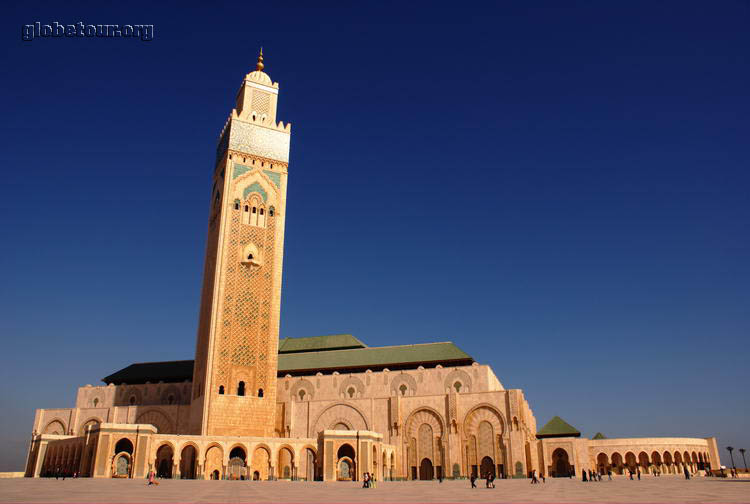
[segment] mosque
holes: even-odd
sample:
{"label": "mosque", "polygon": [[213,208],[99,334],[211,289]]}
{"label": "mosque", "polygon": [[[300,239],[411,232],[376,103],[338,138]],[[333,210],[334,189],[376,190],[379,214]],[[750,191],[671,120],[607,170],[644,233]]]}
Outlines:
{"label": "mosque", "polygon": [[102,379],[105,385],[79,387],[74,408],[37,409],[24,473],[28,477],[47,476],[59,472],[97,478],[143,478],[150,470],[165,478],[329,481],[360,480],[367,471],[379,480],[454,478],[493,474],[497,477],[527,477],[532,470],[550,476],[579,475],[586,469],[620,474],[638,468],[643,473],[680,473],[687,467],[692,473],[720,466],[716,438],[645,438],[611,439],[599,434],[590,439],[557,416],[540,429],[522,390],[505,388],[492,370],[450,342],[374,347],[349,334],[279,339],[280,302],[291,125],[277,120],[279,86],[264,71],[262,51],[255,70],[246,75],[236,96],[236,103],[219,136],[212,182],[204,272],[194,361],[135,363]]}

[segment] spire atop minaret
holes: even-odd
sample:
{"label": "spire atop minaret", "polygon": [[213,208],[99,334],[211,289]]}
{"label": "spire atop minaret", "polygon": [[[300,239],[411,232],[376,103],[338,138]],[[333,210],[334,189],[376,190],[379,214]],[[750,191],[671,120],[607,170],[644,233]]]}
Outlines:
{"label": "spire atop minaret", "polygon": [[264,69],[263,56],[262,48],[261,46],[260,51],[256,65],[256,71],[261,71]]}

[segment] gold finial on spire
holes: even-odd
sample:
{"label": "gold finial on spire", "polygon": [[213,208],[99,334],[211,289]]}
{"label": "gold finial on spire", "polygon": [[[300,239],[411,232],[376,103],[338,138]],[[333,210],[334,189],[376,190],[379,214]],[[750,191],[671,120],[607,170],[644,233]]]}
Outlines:
{"label": "gold finial on spire", "polygon": [[262,71],[264,68],[262,47],[261,47],[259,55],[256,66],[256,71]]}

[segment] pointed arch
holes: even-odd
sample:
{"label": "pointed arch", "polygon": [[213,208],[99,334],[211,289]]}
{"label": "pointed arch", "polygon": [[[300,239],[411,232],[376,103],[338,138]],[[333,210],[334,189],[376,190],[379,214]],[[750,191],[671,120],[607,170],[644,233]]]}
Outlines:
{"label": "pointed arch", "polygon": [[473,435],[477,435],[479,424],[483,421],[488,421],[492,426],[496,434],[506,439],[508,435],[504,417],[498,409],[489,403],[480,403],[468,411],[464,418],[463,427],[465,436]]}
{"label": "pointed arch", "polygon": [[59,418],[55,418],[48,422],[42,432],[44,434],[50,434],[63,435],[67,434],[66,426],[63,420]]}
{"label": "pointed arch", "polygon": [[339,402],[330,405],[322,410],[311,425],[311,430],[308,434],[309,437],[316,437],[318,433],[325,429],[329,429],[333,421],[340,419],[345,419],[350,423],[353,430],[369,430],[369,426],[366,417],[363,412],[353,405],[348,403]]}

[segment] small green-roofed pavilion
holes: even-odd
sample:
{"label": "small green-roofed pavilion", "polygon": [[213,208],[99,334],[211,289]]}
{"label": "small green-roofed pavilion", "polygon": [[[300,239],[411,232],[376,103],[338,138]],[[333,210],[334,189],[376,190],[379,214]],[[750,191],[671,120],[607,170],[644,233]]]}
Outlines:
{"label": "small green-roofed pavilion", "polygon": [[592,439],[595,440],[600,440],[607,439],[607,437],[600,432],[597,432],[593,437]]}
{"label": "small green-roofed pavilion", "polygon": [[575,428],[558,416],[554,416],[544,427],[537,432],[537,439],[563,437],[580,437],[581,433]]}

